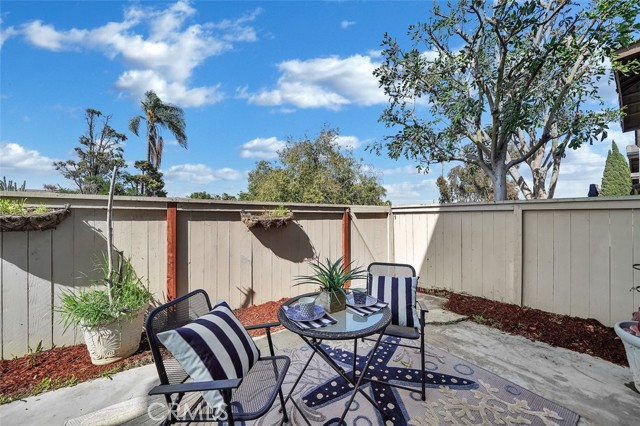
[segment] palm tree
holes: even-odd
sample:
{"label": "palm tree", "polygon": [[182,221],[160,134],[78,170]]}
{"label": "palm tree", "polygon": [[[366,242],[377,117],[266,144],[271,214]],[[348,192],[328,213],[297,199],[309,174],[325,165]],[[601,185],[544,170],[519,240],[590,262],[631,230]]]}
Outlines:
{"label": "palm tree", "polygon": [[145,115],[134,116],[129,123],[129,128],[137,137],[141,119],[147,121],[147,160],[157,171],[160,167],[164,141],[160,132],[161,128],[166,128],[173,134],[180,146],[187,148],[186,123],[185,123],[183,110],[179,107],[164,102],[152,91],[147,91],[144,98],[141,102],[142,109]]}

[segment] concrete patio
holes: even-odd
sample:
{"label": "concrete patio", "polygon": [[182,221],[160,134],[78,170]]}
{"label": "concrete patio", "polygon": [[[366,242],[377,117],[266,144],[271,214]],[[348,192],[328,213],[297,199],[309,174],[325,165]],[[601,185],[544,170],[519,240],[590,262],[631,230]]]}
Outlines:
{"label": "concrete patio", "polygon": [[[438,307],[443,299],[425,296],[430,309],[427,339],[429,344],[465,359],[523,387],[578,413],[582,417],[578,425],[609,426],[636,426],[640,418],[640,395],[625,385],[632,381],[630,370],[591,356],[549,346],[468,321]],[[117,374],[110,379],[100,379],[0,406],[0,423],[4,425],[19,424],[25,426],[46,424],[55,425],[93,425],[154,424],[146,418],[147,400],[146,393],[157,381],[155,366],[150,365]],[[274,334],[274,344],[280,349],[302,344],[300,338],[286,330]],[[258,339],[259,346],[266,344],[266,339]]]}

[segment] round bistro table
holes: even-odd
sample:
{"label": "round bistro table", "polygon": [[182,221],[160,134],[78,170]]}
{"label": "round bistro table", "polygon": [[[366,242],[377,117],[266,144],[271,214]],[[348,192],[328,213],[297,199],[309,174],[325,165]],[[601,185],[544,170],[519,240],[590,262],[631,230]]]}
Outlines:
{"label": "round bistro table", "polygon": [[[338,322],[324,327],[306,329],[298,326],[297,322],[290,319],[281,307],[278,311],[278,319],[285,328],[298,335],[308,344],[313,351],[296,380],[285,401],[285,406],[289,399],[302,415],[309,426],[310,424],[304,413],[292,398],[292,394],[315,354],[317,354],[342,377],[354,386],[353,391],[338,424],[342,424],[344,419],[357,392],[359,392],[385,417],[384,412],[377,402],[361,389],[362,380],[380,343],[384,331],[391,321],[392,317],[390,308],[387,306],[368,316],[362,316],[352,312],[347,309],[329,314]],[[322,346],[323,340],[354,340],[354,363],[352,375],[347,374],[341,366],[335,362]],[[356,379],[355,363],[358,339],[370,336],[377,333],[379,334],[374,346],[369,353],[362,374]],[[283,306],[290,307],[294,306],[301,297],[315,297],[319,293],[308,293],[290,299],[283,303]]]}

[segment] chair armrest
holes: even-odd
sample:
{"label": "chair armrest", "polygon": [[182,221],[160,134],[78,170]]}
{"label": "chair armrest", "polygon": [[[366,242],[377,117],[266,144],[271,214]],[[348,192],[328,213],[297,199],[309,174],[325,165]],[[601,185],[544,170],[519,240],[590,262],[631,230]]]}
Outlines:
{"label": "chair armrest", "polygon": [[275,353],[271,336],[271,328],[275,327],[280,325],[280,322],[271,322],[273,323],[259,324],[255,325],[245,326],[245,330],[249,331],[257,329],[265,329],[267,337],[269,348],[271,356],[275,356]]}
{"label": "chair armrest", "polygon": [[280,322],[274,322],[270,323],[260,324],[245,326],[244,328],[249,331],[262,328],[267,329],[275,327],[280,325]]}
{"label": "chair armrest", "polygon": [[221,380],[202,382],[188,382],[179,384],[167,385],[160,385],[156,386],[149,391],[148,395],[170,394],[203,391],[218,390],[233,389],[239,387],[242,382],[242,379],[228,379],[226,380]]}
{"label": "chair armrest", "polygon": [[423,329],[426,324],[426,313],[429,312],[426,306],[423,301],[419,300],[417,300],[417,304],[420,310],[420,320],[421,326]]}
{"label": "chair armrest", "polygon": [[417,300],[418,307],[419,307],[421,311],[428,312],[430,312],[429,311],[425,303],[421,300]]}

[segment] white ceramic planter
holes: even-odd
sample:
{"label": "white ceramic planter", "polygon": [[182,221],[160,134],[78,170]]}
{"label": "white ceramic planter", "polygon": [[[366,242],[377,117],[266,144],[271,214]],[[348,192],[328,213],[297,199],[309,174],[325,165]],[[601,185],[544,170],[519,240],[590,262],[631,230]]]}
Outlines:
{"label": "white ceramic planter", "polygon": [[137,313],[123,317],[106,325],[98,327],[82,328],[84,339],[92,361],[93,365],[102,365],[111,363],[125,358],[136,352],[139,347],[143,328],[143,323],[147,309],[146,307]]}
{"label": "white ceramic planter", "polygon": [[638,325],[638,321],[622,321],[615,324],[614,329],[616,333],[620,338],[624,345],[628,360],[633,376],[636,389],[640,390],[640,337],[635,336],[624,330],[627,329],[632,325]]}

